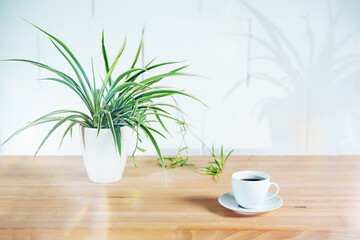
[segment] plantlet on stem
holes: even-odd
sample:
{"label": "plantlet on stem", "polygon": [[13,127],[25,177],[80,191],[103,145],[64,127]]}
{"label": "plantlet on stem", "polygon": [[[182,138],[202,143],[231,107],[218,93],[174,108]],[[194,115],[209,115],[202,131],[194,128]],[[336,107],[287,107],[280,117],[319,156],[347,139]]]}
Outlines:
{"label": "plantlet on stem", "polygon": [[[179,149],[175,157],[163,157],[163,159],[168,161],[170,163],[166,164],[165,162],[165,167],[174,168],[176,168],[179,164],[182,168],[182,166],[195,166],[195,164],[191,164],[187,163],[188,159],[188,155],[183,155],[180,153],[188,148],[189,147],[184,147]],[[159,157],[157,160],[159,165],[161,166],[161,163]]]}
{"label": "plantlet on stem", "polygon": [[226,162],[228,158],[234,151],[234,149],[229,152],[226,156],[227,157],[224,156],[223,145],[221,145],[221,148],[220,155],[218,155],[215,153],[214,146],[212,146],[212,154],[213,160],[208,160],[209,166],[207,167],[197,169],[197,172],[204,175],[211,175],[217,178],[218,181],[221,181],[220,176],[220,175],[224,170]]}

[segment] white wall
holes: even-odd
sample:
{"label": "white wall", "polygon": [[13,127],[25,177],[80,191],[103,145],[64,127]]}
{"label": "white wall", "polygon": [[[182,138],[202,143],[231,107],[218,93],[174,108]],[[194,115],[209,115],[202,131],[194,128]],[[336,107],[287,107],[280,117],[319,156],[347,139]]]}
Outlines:
{"label": "white wall", "polygon": [[[70,69],[45,36],[19,18],[21,16],[38,25],[62,39],[72,49],[83,64],[90,70],[90,60],[92,56],[99,72],[103,73],[100,44],[101,30],[105,29],[109,56],[113,58],[124,36],[128,37],[127,53],[119,64],[129,65],[141,35],[142,26],[146,24],[144,56],[145,62],[157,56],[160,61],[185,60],[192,64],[188,71],[208,78],[182,78],[166,80],[166,84],[186,90],[202,99],[207,104],[208,108],[184,99],[179,100],[188,116],[187,120],[192,126],[192,130],[210,146],[213,142],[218,146],[223,143],[227,149],[236,148],[236,154],[360,154],[359,100],[360,54],[360,2],[355,0],[314,1],[310,0],[256,0],[248,1],[226,0],[164,0],[160,1],[138,0],[119,1],[111,0],[52,1],[46,0],[0,0],[0,59],[13,58],[25,58],[37,60],[65,71]],[[47,72],[22,63],[0,62],[0,138],[3,142],[10,134],[28,122],[45,113],[58,108],[84,109],[80,101],[67,89],[55,83],[40,82],[34,79],[49,76]],[[32,155],[50,127],[41,126],[26,131],[0,148],[0,153],[4,155]],[[76,133],[72,140],[67,139],[59,151],[58,145],[62,132],[58,131],[44,146],[39,155],[80,155],[79,138]],[[159,142],[165,153],[174,152],[181,142],[181,137],[175,127],[173,137]],[[189,133],[187,143],[194,154],[201,154],[201,143]],[[149,142],[147,154],[155,154]]]}

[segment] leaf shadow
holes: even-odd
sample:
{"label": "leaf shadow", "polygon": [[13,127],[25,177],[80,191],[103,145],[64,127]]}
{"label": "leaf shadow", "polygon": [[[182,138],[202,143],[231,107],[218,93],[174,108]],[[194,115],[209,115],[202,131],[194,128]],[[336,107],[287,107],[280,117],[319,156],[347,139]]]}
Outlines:
{"label": "leaf shadow", "polygon": [[[261,100],[255,103],[252,111],[258,122],[266,121],[269,127],[269,136],[274,151],[281,151],[288,148],[307,153],[322,150],[326,147],[334,148],[338,146],[338,139],[326,137],[329,132],[333,135],[340,136],[346,131],[346,122],[352,122],[359,114],[356,107],[360,101],[359,87],[360,61],[360,54],[356,51],[349,52],[348,46],[356,40],[360,30],[358,27],[353,27],[351,33],[344,33],[341,18],[346,15],[345,10],[348,6],[344,3],[340,8],[333,12],[328,1],[327,17],[321,26],[323,33],[319,30],[319,26],[310,18],[302,16],[299,20],[299,25],[305,28],[301,31],[303,38],[301,42],[287,29],[283,29],[270,19],[258,9],[247,3],[248,1],[240,0],[241,5],[250,12],[257,25],[255,34],[243,34],[259,48],[264,49],[261,55],[250,55],[249,60],[252,65],[258,66],[258,69],[248,69],[250,82],[261,82],[276,89],[280,93],[274,96],[269,90]],[[239,79],[237,83],[230,87],[225,100],[230,99],[230,95],[239,95],[239,87],[246,84],[245,79]],[[316,139],[324,139],[328,139],[325,146],[319,146]],[[330,125],[341,124],[341,128],[331,128],[327,126],[328,121]],[[263,68],[261,64],[272,67],[267,68]],[[357,128],[353,123],[352,129]],[[285,137],[284,132],[289,134]]]}

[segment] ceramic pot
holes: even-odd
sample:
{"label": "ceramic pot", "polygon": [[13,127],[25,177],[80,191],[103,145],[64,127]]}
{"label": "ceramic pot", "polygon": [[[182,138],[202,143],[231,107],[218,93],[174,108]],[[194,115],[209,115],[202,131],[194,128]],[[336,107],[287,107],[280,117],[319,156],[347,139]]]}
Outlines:
{"label": "ceramic pot", "polygon": [[110,129],[101,129],[97,137],[97,129],[93,128],[87,128],[81,127],[82,149],[82,153],[85,166],[89,178],[92,182],[99,183],[110,183],[119,181],[123,175],[128,155],[128,145],[130,137],[130,128],[126,127],[121,127],[121,157],[118,151],[116,150],[112,134]]}

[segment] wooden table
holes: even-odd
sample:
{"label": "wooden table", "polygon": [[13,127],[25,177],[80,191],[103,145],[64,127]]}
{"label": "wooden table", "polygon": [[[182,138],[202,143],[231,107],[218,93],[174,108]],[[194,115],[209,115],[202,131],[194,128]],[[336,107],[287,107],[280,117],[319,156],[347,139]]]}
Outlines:
{"label": "wooden table", "polygon": [[[129,160],[122,181],[112,184],[95,184],[88,181],[81,157],[39,157],[33,161],[32,157],[4,156],[0,159],[0,240],[16,239],[23,240],[92,239],[96,240],[129,239],[352,239],[360,239],[360,157],[317,157],[313,156],[291,157],[259,157],[233,156],[229,158],[221,183],[216,183],[211,177],[197,174],[194,167],[181,167],[167,170],[168,185],[165,185],[162,169],[155,164],[156,157],[138,157],[136,169]],[[243,216],[222,207],[217,201],[219,195],[231,190],[231,172],[247,169],[267,172],[280,187],[280,195],[284,201],[284,205],[276,211],[256,216]],[[209,157],[191,157],[189,162],[196,163],[198,167],[205,165]]]}

